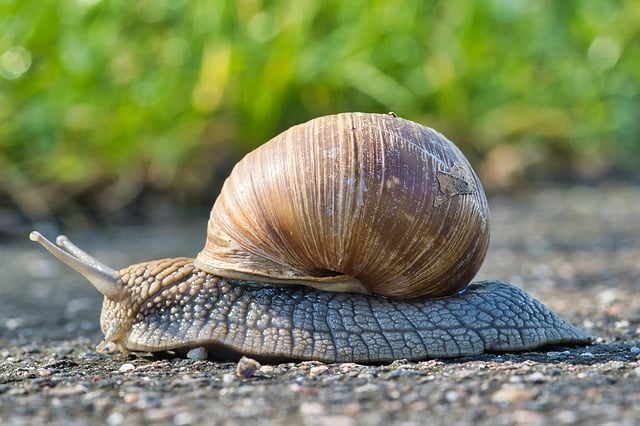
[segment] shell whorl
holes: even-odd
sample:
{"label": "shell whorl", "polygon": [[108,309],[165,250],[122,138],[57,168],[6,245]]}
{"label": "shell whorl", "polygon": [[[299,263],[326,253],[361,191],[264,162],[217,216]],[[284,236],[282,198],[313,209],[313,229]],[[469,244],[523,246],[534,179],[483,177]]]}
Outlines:
{"label": "shell whorl", "polygon": [[438,132],[413,122],[389,115],[356,113],[347,113],[319,118],[291,128],[249,154],[234,167],[211,211],[205,246],[194,261],[198,268],[222,277],[289,284],[304,284],[336,291],[360,291],[397,299],[435,297],[452,294],[466,287],[481,265],[488,247],[489,235],[488,205],[480,181],[459,149]]}

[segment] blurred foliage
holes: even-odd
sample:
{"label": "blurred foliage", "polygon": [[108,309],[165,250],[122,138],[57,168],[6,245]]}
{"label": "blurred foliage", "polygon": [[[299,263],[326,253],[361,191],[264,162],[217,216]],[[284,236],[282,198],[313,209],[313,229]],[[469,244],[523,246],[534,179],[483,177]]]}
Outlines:
{"label": "blurred foliage", "polygon": [[594,179],[613,171],[632,171],[640,165],[639,121],[640,51],[640,2],[633,0],[487,0],[467,2],[412,0],[321,0],[297,1],[119,0],[0,0],[0,203],[15,207],[32,220],[56,214],[70,204],[85,205],[110,213],[132,204],[147,192],[167,194],[178,204],[198,200],[209,205],[235,159],[289,126],[320,115],[346,111],[393,112],[438,129],[464,148],[489,188],[505,188],[537,174]]}

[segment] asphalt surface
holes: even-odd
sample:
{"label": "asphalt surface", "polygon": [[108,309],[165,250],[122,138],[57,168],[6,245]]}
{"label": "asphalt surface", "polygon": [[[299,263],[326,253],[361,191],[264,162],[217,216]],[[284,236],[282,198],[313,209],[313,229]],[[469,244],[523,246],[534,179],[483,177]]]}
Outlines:
{"label": "asphalt surface", "polygon": [[[489,424],[518,425],[542,424],[627,425],[640,424],[640,187],[621,184],[604,184],[594,188],[579,186],[539,190],[510,198],[490,198],[493,226],[491,248],[478,279],[501,279],[521,287],[567,319],[598,337],[592,345],[573,348],[554,348],[517,354],[491,354],[470,358],[412,363],[400,360],[389,365],[326,364],[311,362],[253,366],[238,377],[237,364],[141,355],[100,354],[94,351],[102,336],[98,324],[102,297],[86,282],[27,239],[0,246],[0,425],[176,424],[306,424],[310,425],[405,424]],[[68,237],[114,269],[146,259],[196,255],[204,241],[205,218],[199,223],[87,231],[67,230]],[[52,230],[40,229],[51,238]]]}

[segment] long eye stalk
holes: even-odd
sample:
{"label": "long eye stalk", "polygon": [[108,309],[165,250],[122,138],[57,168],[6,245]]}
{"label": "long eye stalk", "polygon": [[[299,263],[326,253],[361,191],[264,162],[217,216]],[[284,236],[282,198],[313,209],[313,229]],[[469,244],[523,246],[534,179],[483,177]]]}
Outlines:
{"label": "long eye stalk", "polygon": [[115,270],[107,266],[91,256],[76,246],[65,236],[58,236],[56,240],[57,246],[47,239],[37,231],[32,231],[29,236],[32,241],[40,243],[46,249],[61,261],[85,277],[101,293],[106,297],[112,300],[117,300],[122,293],[118,284],[119,279]]}

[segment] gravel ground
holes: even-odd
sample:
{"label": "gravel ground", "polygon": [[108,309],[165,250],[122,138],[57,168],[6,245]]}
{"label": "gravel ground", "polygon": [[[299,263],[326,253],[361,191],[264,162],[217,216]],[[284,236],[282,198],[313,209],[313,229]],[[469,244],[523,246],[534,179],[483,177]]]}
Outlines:
{"label": "gravel ground", "polygon": [[[599,339],[592,346],[512,354],[494,354],[454,360],[432,360],[415,363],[399,360],[389,365],[325,364],[314,362],[262,365],[252,377],[237,377],[235,364],[129,355],[100,355],[93,350],[102,337],[97,322],[102,299],[92,287],[28,240],[0,246],[0,425],[170,424],[301,424],[334,426],[364,424],[544,424],[625,425],[640,424],[640,242],[640,188],[610,183],[596,188],[578,187],[542,190],[511,199],[491,199],[493,227],[491,250],[478,278],[497,278],[515,283]],[[115,268],[150,258],[195,254],[202,245],[204,222],[192,224],[104,230],[97,232],[72,232],[72,240]]]}

